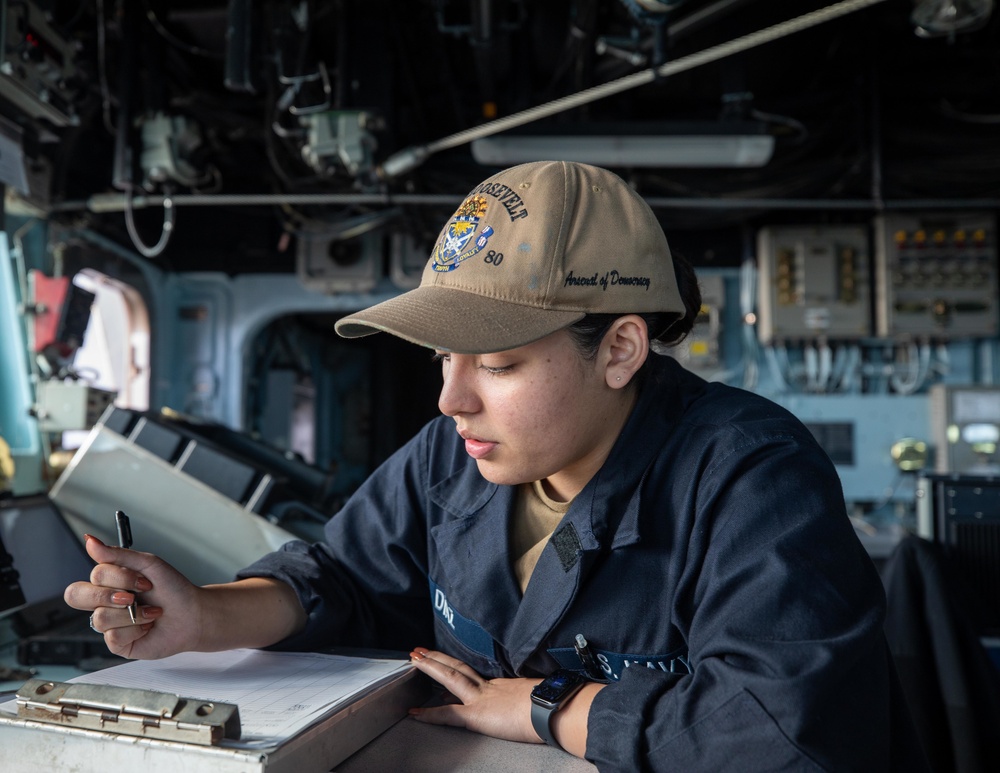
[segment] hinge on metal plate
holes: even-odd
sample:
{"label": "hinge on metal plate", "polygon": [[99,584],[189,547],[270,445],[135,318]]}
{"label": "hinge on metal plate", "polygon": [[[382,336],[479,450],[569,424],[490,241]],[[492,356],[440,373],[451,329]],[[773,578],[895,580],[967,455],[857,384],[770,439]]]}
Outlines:
{"label": "hinge on metal plate", "polygon": [[180,697],[176,695],[148,690],[82,683],[61,683],[31,678],[15,693],[19,718],[60,725],[122,734],[203,745],[216,745],[223,739],[237,739],[241,736],[238,705]]}

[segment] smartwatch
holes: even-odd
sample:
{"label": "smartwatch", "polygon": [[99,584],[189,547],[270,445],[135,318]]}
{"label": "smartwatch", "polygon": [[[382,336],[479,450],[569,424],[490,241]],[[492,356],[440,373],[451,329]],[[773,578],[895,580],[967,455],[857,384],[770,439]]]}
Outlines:
{"label": "smartwatch", "polygon": [[531,720],[534,731],[548,744],[562,749],[554,737],[551,729],[552,716],[588,681],[580,672],[562,669],[555,672],[534,687],[531,693]]}

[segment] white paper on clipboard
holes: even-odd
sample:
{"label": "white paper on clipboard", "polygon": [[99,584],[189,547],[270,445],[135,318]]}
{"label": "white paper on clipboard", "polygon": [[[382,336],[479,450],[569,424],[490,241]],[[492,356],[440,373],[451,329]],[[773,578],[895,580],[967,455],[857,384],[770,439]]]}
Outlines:
{"label": "white paper on clipboard", "polygon": [[[274,747],[294,737],[322,717],[363,697],[384,683],[413,668],[406,660],[240,649],[213,653],[183,653],[160,660],[133,661],[69,680],[73,682],[110,685],[159,691],[202,700],[236,704],[239,708],[242,732],[240,740],[223,740],[222,746],[236,748]],[[16,713],[16,703],[12,701],[0,707],[3,712]]]}

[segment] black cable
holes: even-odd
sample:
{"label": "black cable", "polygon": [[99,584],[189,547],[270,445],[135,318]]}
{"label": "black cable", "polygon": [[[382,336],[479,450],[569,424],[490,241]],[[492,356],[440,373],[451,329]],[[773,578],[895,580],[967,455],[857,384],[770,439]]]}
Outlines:
{"label": "black cable", "polygon": [[225,56],[224,52],[215,52],[184,42],[166,28],[160,21],[155,12],[150,5],[149,0],[143,0],[146,18],[161,37],[174,47],[193,55],[214,59],[223,60]]}

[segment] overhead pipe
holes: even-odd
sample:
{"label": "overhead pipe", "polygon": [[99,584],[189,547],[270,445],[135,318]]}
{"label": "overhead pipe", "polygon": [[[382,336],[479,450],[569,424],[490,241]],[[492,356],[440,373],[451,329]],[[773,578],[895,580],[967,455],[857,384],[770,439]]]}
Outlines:
{"label": "overhead pipe", "polygon": [[527,124],[637,87],[756,47],[880,3],[886,0],[843,0],[843,1],[689,55],[552,101],[448,136],[425,145],[413,146],[389,156],[376,170],[380,179],[389,180],[413,170],[435,153],[469,143],[473,140]]}

